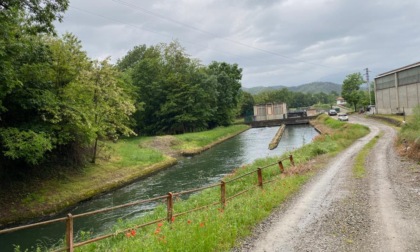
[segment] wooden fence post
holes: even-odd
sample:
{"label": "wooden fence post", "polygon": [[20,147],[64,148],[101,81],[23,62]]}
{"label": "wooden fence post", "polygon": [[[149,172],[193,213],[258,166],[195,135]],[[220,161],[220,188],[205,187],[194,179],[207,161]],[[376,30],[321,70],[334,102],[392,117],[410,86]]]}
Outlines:
{"label": "wooden fence post", "polygon": [[168,194],[167,201],[167,221],[170,222],[172,221],[173,213],[173,193],[169,192]]}
{"label": "wooden fence post", "polygon": [[221,182],[221,206],[224,211],[226,204],[226,184],[222,179]]}
{"label": "wooden fence post", "polygon": [[73,252],[73,237],[74,233],[73,228],[73,217],[71,213],[68,213],[66,223],[66,241],[67,251],[69,252]]}
{"label": "wooden fence post", "polygon": [[282,163],[282,161],[278,161],[279,169],[280,167],[280,172],[283,173],[284,171],[284,167]]}
{"label": "wooden fence post", "polygon": [[262,188],[263,188],[263,182],[262,173],[262,169],[260,168],[257,169],[258,179],[258,186]]}
{"label": "wooden fence post", "polygon": [[291,155],[289,155],[289,158],[292,166],[295,166],[294,159],[293,161],[293,156]]}

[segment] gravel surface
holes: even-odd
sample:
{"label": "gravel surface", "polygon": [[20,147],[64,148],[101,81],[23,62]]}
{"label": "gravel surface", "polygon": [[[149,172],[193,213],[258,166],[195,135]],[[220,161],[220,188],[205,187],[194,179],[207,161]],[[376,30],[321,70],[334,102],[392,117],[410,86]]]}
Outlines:
{"label": "gravel surface", "polygon": [[[371,133],[362,138],[330,161],[328,165],[306,185],[302,189],[300,193],[277,209],[269,218],[255,228],[252,235],[243,241],[234,251],[407,251],[420,251],[420,165],[410,160],[405,160],[398,156],[393,146],[396,134],[394,129],[379,122],[356,115],[350,117],[350,121],[370,126]],[[355,157],[363,146],[381,132],[384,133],[366,159],[367,172],[364,178],[354,178],[351,171]]]}

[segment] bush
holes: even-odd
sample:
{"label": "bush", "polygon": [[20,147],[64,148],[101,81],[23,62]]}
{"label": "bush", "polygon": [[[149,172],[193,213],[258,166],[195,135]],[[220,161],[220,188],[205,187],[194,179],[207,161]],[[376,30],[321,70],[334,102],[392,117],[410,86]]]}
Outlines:
{"label": "bush", "polygon": [[408,122],[402,126],[399,138],[401,143],[405,138],[408,142],[415,142],[419,135],[420,127],[420,106],[418,106],[413,110],[414,114],[414,117]]}

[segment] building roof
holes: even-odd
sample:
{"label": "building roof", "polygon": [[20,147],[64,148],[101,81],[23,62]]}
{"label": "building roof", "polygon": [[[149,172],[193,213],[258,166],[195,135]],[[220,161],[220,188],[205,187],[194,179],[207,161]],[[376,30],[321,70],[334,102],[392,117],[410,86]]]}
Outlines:
{"label": "building roof", "polygon": [[419,66],[420,66],[420,62],[416,62],[418,63],[415,63],[402,67],[396,69],[380,74],[376,77],[375,78],[375,79],[381,77],[392,74],[408,69],[413,68]]}

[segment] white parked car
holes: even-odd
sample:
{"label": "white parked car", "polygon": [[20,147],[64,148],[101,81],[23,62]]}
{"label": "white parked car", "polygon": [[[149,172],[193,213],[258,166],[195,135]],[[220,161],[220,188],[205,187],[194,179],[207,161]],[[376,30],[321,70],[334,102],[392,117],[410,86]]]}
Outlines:
{"label": "white parked car", "polygon": [[338,115],[338,120],[343,121],[348,121],[348,115],[345,113],[341,113],[339,114]]}

